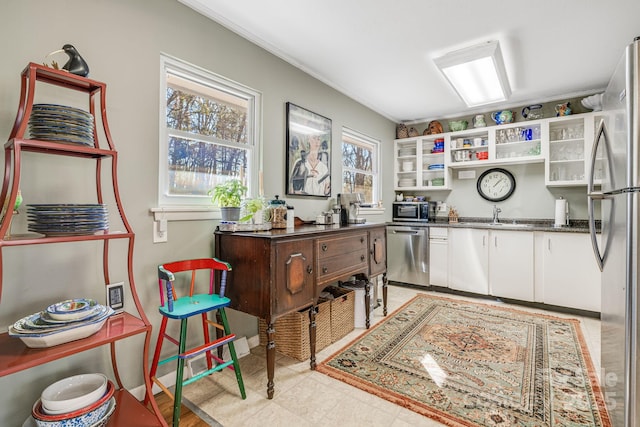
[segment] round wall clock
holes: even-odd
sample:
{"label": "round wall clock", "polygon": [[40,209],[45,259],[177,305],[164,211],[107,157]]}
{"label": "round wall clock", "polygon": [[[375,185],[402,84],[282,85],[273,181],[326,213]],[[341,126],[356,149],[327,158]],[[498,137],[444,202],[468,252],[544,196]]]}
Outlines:
{"label": "round wall clock", "polygon": [[482,173],[477,181],[477,192],[485,199],[492,202],[497,202],[505,200],[511,196],[515,190],[516,184],[514,176],[507,170],[500,168],[492,168]]}

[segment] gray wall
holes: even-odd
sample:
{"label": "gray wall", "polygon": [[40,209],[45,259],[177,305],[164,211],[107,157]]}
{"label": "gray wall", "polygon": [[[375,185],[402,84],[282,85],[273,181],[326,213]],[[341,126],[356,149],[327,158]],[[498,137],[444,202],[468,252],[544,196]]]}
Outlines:
{"label": "gray wall", "polygon": [[[340,129],[346,126],[382,140],[382,159],[391,159],[395,124],[323,84],[304,73],[173,0],[24,0],[4,2],[0,7],[0,37],[2,48],[0,71],[0,136],[8,137],[17,109],[20,84],[19,74],[28,62],[42,62],[47,54],[67,43],[74,44],[90,65],[92,78],[107,83],[107,109],[111,133],[119,153],[119,179],[121,195],[128,219],[136,234],[134,274],[139,296],[155,328],[159,324],[156,266],[164,261],[213,255],[212,234],[216,224],[212,221],[169,222],[169,243],[153,244],[151,208],[157,205],[159,86],[159,54],[164,52],[256,89],[263,93],[264,188],[267,197],[284,193],[285,133],[285,104],[288,100],[333,120],[333,165],[340,165]],[[4,281],[0,312],[0,326],[4,328],[20,318],[62,299],[81,296],[104,300],[104,290],[98,285],[102,279],[100,246],[88,243],[7,248],[3,250]],[[108,348],[106,347],[0,378],[0,426],[21,425],[44,386],[65,376],[94,370],[109,373]],[[92,165],[75,159],[25,155],[21,187],[26,203],[94,203]],[[127,388],[141,385],[141,336],[119,342],[120,372]],[[126,245],[114,242],[111,282],[126,280]],[[309,218],[328,207],[328,201],[313,199],[290,199],[298,215]],[[231,318],[234,330],[239,336],[256,334],[256,318],[238,314]],[[387,163],[383,165],[383,200],[390,201],[394,195]],[[63,103],[69,95],[43,89],[50,96],[45,101]],[[24,207],[14,223],[14,232],[26,231]],[[339,192],[339,167],[333,167],[333,195]]]}
{"label": "gray wall", "polygon": [[[510,198],[497,204],[502,211],[499,216],[503,218],[554,219],[555,200],[561,196],[569,201],[570,219],[588,219],[587,207],[586,186],[560,188],[546,187],[544,177],[544,163],[533,163],[531,164],[505,165],[499,166],[513,173],[516,180],[516,189]],[[425,193],[433,200],[439,200],[446,201],[447,205],[455,208],[461,217],[478,217],[491,218],[494,204],[482,198],[478,193],[476,187],[477,177],[490,167],[473,168],[476,174],[474,179],[458,179],[458,172],[472,169],[453,169],[452,173],[454,190]]]}

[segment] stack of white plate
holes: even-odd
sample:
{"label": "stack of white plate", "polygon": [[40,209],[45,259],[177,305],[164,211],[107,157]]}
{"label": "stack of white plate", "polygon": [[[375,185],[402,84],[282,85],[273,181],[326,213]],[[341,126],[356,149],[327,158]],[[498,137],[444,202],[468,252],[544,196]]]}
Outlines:
{"label": "stack of white plate", "polygon": [[93,117],[90,113],[83,110],[67,106],[52,104],[34,104],[32,110],[29,120],[29,131],[32,139],[66,142],[92,146],[94,145],[94,124]]}
{"label": "stack of white plate", "polygon": [[414,147],[407,147],[403,148],[400,148],[398,151],[398,156],[415,156],[416,152],[416,148]]}
{"label": "stack of white plate", "polygon": [[109,229],[107,207],[103,204],[27,204],[28,224],[29,231],[35,232],[51,236],[62,236],[85,235],[93,234],[98,231]]}
{"label": "stack of white plate", "polygon": [[20,338],[27,347],[36,348],[49,347],[88,337],[98,331],[114,312],[112,308],[102,305],[91,299],[71,299],[52,304],[44,310],[25,317],[15,322],[9,329],[8,334],[13,337]]}
{"label": "stack of white plate", "polygon": [[398,186],[401,187],[412,187],[416,185],[416,180],[415,178],[413,179],[400,179],[398,183]]}

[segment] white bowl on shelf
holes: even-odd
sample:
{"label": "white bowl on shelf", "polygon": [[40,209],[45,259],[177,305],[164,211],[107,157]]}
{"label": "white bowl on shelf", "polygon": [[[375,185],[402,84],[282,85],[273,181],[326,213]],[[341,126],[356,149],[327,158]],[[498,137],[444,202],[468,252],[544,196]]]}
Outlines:
{"label": "white bowl on shelf", "polygon": [[72,299],[59,302],[51,305],[46,308],[46,312],[54,319],[59,320],[74,320],[83,318],[91,314],[97,303],[93,299],[78,298],[76,299]]}
{"label": "white bowl on shelf", "polygon": [[402,170],[406,172],[410,172],[414,170],[414,165],[413,161],[404,161],[402,164]]}
{"label": "white bowl on shelf", "polygon": [[88,406],[97,401],[104,395],[107,388],[107,377],[103,374],[95,373],[70,376],[54,383],[45,388],[41,395],[41,399],[44,412],[51,415],[72,412],[78,409]]}

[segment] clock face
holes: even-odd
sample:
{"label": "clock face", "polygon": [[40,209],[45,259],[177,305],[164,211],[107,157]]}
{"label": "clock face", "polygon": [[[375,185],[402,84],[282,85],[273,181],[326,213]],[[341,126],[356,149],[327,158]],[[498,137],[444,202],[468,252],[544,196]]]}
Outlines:
{"label": "clock face", "polygon": [[505,200],[512,195],[516,185],[514,176],[507,170],[499,168],[493,168],[482,173],[477,182],[477,191],[483,198],[489,201],[496,202]]}

